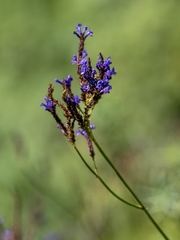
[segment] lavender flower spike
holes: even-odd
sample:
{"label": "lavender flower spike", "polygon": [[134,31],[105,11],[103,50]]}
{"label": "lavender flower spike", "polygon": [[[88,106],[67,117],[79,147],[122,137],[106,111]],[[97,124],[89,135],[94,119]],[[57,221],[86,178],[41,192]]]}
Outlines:
{"label": "lavender flower spike", "polygon": [[[61,102],[53,96],[54,91],[54,87],[50,84],[49,84],[44,104],[43,101],[40,106],[44,107],[45,110],[51,113],[59,128],[67,138],[70,143],[74,146],[76,141],[75,137],[76,127],[78,125],[77,135],[83,135],[87,142],[89,150],[90,156],[94,159],[95,154],[91,138],[91,131],[96,127],[90,123],[92,111],[103,95],[109,93],[112,88],[110,81],[114,74],[116,75],[115,69],[111,67],[112,62],[110,57],[104,58],[100,52],[99,54],[97,62],[94,69],[92,66],[91,60],[87,52],[84,47],[86,38],[93,35],[93,33],[90,28],[79,23],[76,27],[74,34],[78,37],[79,41],[78,50],[77,54],[74,54],[71,60],[71,63],[76,65],[76,71],[79,81],[79,86],[81,92],[79,96],[74,94],[72,90],[72,83],[73,79],[71,75],[69,75],[65,78],[61,80],[55,79],[55,83],[62,85],[62,91]],[[64,117],[66,122],[62,121],[57,112],[55,108],[60,108]]]}

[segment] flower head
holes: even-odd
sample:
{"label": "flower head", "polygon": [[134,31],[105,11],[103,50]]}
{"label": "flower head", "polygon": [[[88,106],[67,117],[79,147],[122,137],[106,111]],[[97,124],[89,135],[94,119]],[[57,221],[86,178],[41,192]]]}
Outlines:
{"label": "flower head", "polygon": [[42,103],[39,105],[45,108],[45,110],[46,110],[52,113],[53,112],[54,112],[56,108],[56,104],[52,102],[52,100],[47,97],[44,98],[44,99],[46,103]]}
{"label": "flower head", "polygon": [[[74,94],[71,87],[73,78],[70,74],[64,79],[60,80],[55,78],[55,83],[62,85],[62,93],[61,102],[53,97],[54,87],[50,83],[48,87],[47,95],[44,99],[46,103],[41,103],[41,106],[51,113],[56,122],[58,127],[67,138],[72,145],[75,146],[75,127],[77,122],[78,126],[77,135],[81,134],[86,139],[90,155],[94,160],[94,155],[95,155],[91,137],[91,130],[95,129],[95,127],[90,121],[92,111],[98,102],[104,94],[109,93],[112,88],[110,81],[113,75],[117,75],[116,74],[114,67],[111,67],[112,62],[110,57],[104,60],[103,55],[100,53],[98,57],[98,60],[94,68],[92,67],[91,60],[87,52],[84,47],[86,38],[93,35],[93,32],[86,26],[82,27],[82,24],[79,23],[76,27],[74,33],[79,39],[79,43],[78,50],[77,54],[73,55],[71,62],[76,65],[76,70],[79,82],[81,93],[80,97]],[[63,124],[56,111],[56,107],[60,107],[63,112],[63,115],[67,121]],[[84,103],[84,109],[81,109],[80,102]]]}
{"label": "flower head", "polygon": [[111,70],[110,65],[112,64],[110,56],[105,60],[104,61],[101,53],[98,58],[98,62],[96,63],[96,67],[98,71],[98,73],[96,70],[92,69],[90,60],[86,59],[87,55],[88,55],[86,50],[82,56],[82,59],[80,63],[81,64],[80,73],[84,80],[82,81],[81,86],[81,90],[84,92],[100,95],[104,94],[109,93],[112,88],[112,87],[109,83],[109,81],[112,77],[112,75],[116,75],[115,69],[113,67]]}
{"label": "flower head", "polygon": [[79,38],[83,37],[85,40],[88,36],[92,36],[93,34],[94,33],[90,30],[91,29],[86,26],[85,25],[82,31],[82,24],[79,23],[76,28],[76,31],[72,32]]}

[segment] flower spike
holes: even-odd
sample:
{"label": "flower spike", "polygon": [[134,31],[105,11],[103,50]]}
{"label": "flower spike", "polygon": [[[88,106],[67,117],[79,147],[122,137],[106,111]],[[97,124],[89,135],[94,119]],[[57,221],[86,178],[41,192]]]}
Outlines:
{"label": "flower spike", "polygon": [[[41,103],[41,106],[47,111],[51,113],[57,123],[58,127],[67,138],[68,138],[69,142],[75,146],[75,132],[84,136],[87,142],[88,147],[90,155],[93,159],[95,154],[93,146],[91,139],[91,132],[95,127],[90,121],[92,111],[103,95],[109,93],[112,88],[109,82],[112,78],[113,75],[116,75],[115,69],[111,67],[112,62],[110,57],[104,60],[103,56],[100,52],[95,68],[92,67],[91,60],[85,48],[84,48],[86,37],[94,35],[90,28],[86,26],[82,27],[82,24],[78,23],[76,29],[73,33],[79,38],[79,45],[77,54],[74,54],[71,61],[72,64],[76,65],[78,78],[79,78],[80,91],[81,91],[80,95],[74,94],[71,87],[73,79],[71,75],[69,75],[64,79],[60,80],[55,78],[55,82],[62,86],[62,96],[61,101],[54,98],[53,95],[54,89],[50,83],[48,90],[47,96],[45,98],[45,103]],[[56,109],[60,107],[66,120],[64,124],[57,114]],[[75,131],[75,122],[78,126],[78,131]],[[84,109],[81,109],[81,105],[84,104]]]}

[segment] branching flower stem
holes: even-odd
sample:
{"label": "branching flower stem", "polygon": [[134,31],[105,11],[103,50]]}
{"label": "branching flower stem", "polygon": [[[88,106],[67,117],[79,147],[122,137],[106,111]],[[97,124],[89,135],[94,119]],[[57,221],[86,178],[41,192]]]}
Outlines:
{"label": "branching flower stem", "polygon": [[[101,52],[99,53],[97,62],[94,69],[92,66],[90,57],[84,47],[87,37],[91,37],[93,33],[88,26],[81,27],[83,25],[79,23],[73,33],[78,37],[79,41],[78,50],[77,54],[74,54],[71,62],[77,66],[76,70],[79,81],[80,89],[81,93],[80,96],[74,94],[71,85],[73,79],[71,75],[69,75],[64,79],[60,80],[56,79],[54,81],[62,87],[62,92],[61,101],[53,97],[54,87],[49,83],[47,94],[44,99],[45,103],[41,102],[40,106],[41,106],[52,115],[57,124],[58,128],[64,135],[75,149],[79,156],[86,166],[99,180],[110,193],[119,200],[132,207],[143,210],[149,219],[162,236],[167,240],[169,239],[152,217],[141,201],[116,168],[104,152],[94,137],[92,131],[96,127],[90,122],[92,112],[95,107],[102,98],[103,95],[110,93],[112,87],[110,84],[112,77],[117,74],[114,67],[111,67],[111,57],[104,58]],[[95,161],[95,156],[94,145],[95,145],[104,158],[137,202],[138,206],[129,202],[121,198],[111,190],[99,175]],[[76,134],[84,137],[88,146],[89,153],[94,163],[94,170],[89,166],[76,147]],[[57,113],[57,108],[61,109],[66,121],[64,124]],[[75,123],[78,123],[78,130],[75,132]],[[81,111],[80,102],[84,104],[84,107]]]}
{"label": "branching flower stem", "polygon": [[91,130],[90,137],[92,141],[95,145],[104,158],[110,166],[114,171],[118,177],[122,182],[128,190],[136,200],[139,204],[140,205],[139,209],[143,210],[144,212],[155,227],[164,238],[164,239],[169,240],[169,238],[167,236],[156,222],[148,211],[146,207],[143,204],[139,198],[134,192],[131,188],[127,183],[120,173],[118,171],[116,168],[107,156],[98,143],[95,138],[92,132]]}
{"label": "branching flower stem", "polygon": [[115,192],[111,190],[99,175],[100,174],[95,173],[97,172],[93,170],[85,160],[77,148],[77,147],[74,146],[75,149],[81,159],[86,166],[91,172],[92,174],[96,176],[99,180],[110,193],[119,200],[126,204],[130,206],[138,209],[142,209],[142,206],[136,205],[125,200],[121,198],[115,193],[113,193]]}

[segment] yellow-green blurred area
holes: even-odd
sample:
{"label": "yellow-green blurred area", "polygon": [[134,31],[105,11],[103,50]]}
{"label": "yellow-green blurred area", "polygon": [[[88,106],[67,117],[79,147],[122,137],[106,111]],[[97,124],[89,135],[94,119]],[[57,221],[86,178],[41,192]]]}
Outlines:
{"label": "yellow-green blurred area", "polygon": [[[74,94],[80,94],[75,65],[71,64],[72,55],[77,52],[78,39],[73,33],[78,22],[88,26],[94,32],[93,37],[87,38],[86,49],[94,66],[97,61],[97,55],[101,52],[106,59],[110,55],[117,74],[111,81],[112,87],[110,94],[105,94],[94,110],[90,121],[97,126],[94,132],[96,139],[126,180],[149,210],[153,217],[171,239],[180,239],[180,121],[180,2],[176,0],[109,0],[89,1],[41,0],[37,1],[23,0],[0,0],[0,7],[0,118],[0,215],[5,219],[2,228],[10,230],[21,217],[23,239],[58,240],[73,239],[96,240],[158,240],[163,239],[142,211],[131,208],[115,199],[88,170],[61,132],[51,115],[39,106],[47,91],[48,84],[52,83],[55,87],[55,96],[60,99],[62,92],[61,85],[55,85],[54,79],[62,79],[72,74]],[[96,162],[101,176],[112,189],[121,197],[135,203],[133,199],[96,149]],[[77,136],[77,146],[89,164],[93,167],[86,142],[82,136]],[[16,213],[18,200],[21,205],[21,213]]]}

